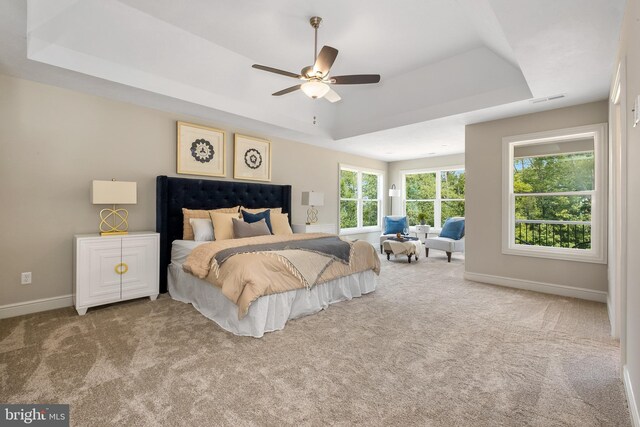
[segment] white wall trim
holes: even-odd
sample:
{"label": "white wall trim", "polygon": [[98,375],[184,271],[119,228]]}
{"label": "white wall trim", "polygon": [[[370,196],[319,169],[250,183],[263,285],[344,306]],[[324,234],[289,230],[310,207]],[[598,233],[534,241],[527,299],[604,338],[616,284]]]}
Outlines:
{"label": "white wall trim", "polygon": [[611,294],[608,291],[607,296],[607,302],[606,300],[608,318],[610,323],[611,333],[612,338],[619,339],[619,336],[617,336],[614,327],[615,310],[612,304]]}
{"label": "white wall trim", "polygon": [[0,306],[0,319],[8,318],[28,314],[73,306],[73,296],[70,294],[54,297],[34,300],[11,304]]}
{"label": "white wall trim", "polygon": [[504,277],[470,272],[465,272],[463,277],[467,280],[484,283],[545,293],[605,303],[607,302],[607,292],[555,284]]}
{"label": "white wall trim", "polygon": [[623,380],[625,388],[629,411],[633,427],[640,427],[640,416],[632,385],[628,370],[626,364],[623,368]]}

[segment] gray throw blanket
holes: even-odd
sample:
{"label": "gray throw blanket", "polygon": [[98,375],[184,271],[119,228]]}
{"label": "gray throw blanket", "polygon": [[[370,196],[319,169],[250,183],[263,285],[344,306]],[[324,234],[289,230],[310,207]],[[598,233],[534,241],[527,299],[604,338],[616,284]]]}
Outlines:
{"label": "gray throw blanket", "polygon": [[330,236],[306,240],[290,241],[277,243],[248,245],[222,250],[215,255],[215,260],[219,267],[232,256],[240,253],[263,252],[291,250],[303,250],[318,253],[332,258],[348,265],[350,261],[351,248],[351,244],[342,240],[336,236]]}

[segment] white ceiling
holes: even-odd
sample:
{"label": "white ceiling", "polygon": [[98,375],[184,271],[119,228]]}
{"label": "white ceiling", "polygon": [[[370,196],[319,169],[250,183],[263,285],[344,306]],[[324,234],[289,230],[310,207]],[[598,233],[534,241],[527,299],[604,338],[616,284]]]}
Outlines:
{"label": "white ceiling", "polygon": [[[194,115],[209,121],[389,161],[463,152],[465,124],[604,99],[608,92],[625,0],[405,0],[401,3],[378,0],[303,2],[297,0],[191,1],[157,0],[32,0],[3,0],[0,4],[0,72],[174,112]],[[340,50],[331,75],[377,73],[383,75],[380,85],[334,87],[344,99],[337,104],[308,99],[300,91],[277,98],[269,94],[298,82],[250,68],[254,62],[295,72],[313,62],[313,31],[307,20],[316,14],[324,18],[319,34],[319,45],[330,45]],[[566,98],[532,105],[529,99],[561,94]]]}

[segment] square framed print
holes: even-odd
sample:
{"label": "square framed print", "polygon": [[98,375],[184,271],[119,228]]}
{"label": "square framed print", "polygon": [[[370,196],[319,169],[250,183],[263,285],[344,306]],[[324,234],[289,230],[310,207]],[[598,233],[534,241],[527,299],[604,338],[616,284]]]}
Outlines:
{"label": "square framed print", "polygon": [[234,178],[244,180],[271,181],[271,142],[268,140],[236,134],[234,136]]}
{"label": "square framed print", "polygon": [[207,176],[222,177],[226,176],[225,139],[225,134],[222,130],[194,124],[182,122],[177,122],[177,174],[203,175]]}

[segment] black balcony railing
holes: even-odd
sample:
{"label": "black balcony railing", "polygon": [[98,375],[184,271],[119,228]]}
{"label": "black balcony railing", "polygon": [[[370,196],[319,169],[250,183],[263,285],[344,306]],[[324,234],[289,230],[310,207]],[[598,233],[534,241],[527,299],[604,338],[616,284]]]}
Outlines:
{"label": "black balcony railing", "polygon": [[515,220],[515,244],[542,246],[547,247],[556,247],[582,249],[591,249],[591,223],[582,221],[555,221],[533,220]]}

